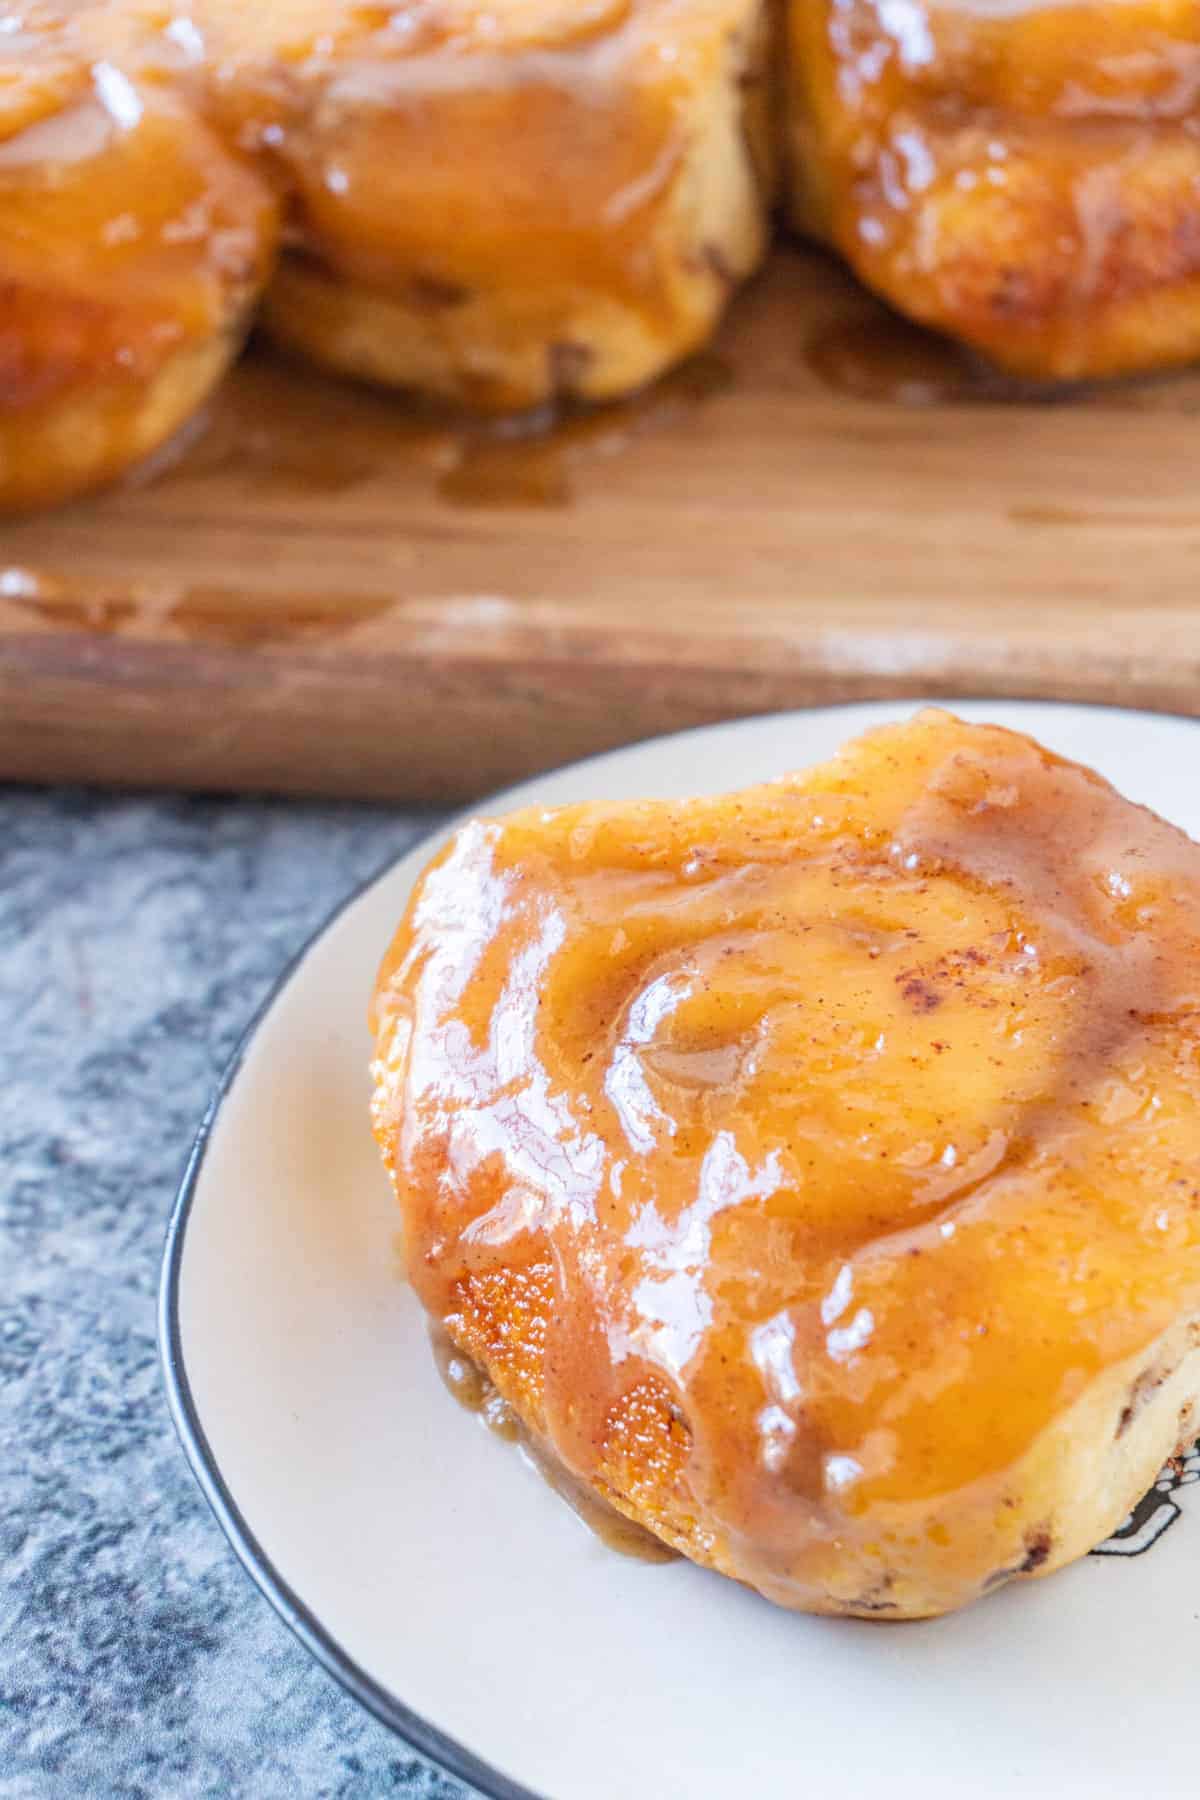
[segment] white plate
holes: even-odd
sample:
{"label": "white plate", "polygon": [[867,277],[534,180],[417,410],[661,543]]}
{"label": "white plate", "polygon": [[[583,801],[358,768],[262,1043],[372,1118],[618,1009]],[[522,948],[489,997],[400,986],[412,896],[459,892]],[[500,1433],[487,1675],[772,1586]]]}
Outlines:
{"label": "white plate", "polygon": [[[249,1032],[202,1127],[171,1223],[163,1281],[162,1340],[172,1407],[192,1466],[243,1563],[304,1642],[361,1700],[409,1739],[492,1796],[540,1794],[562,1800],[739,1800],[740,1795],[959,1800],[964,1796],[1197,1795],[1195,1667],[1200,1644],[1200,1486],[1167,1498],[1132,1547],[1172,1520],[1145,1555],[1091,1557],[1045,1582],[1010,1588],[950,1619],[911,1626],[831,1621],[786,1614],[732,1583],[684,1564],[645,1566],[603,1548],[519,1458],[448,1397],[434,1372],[416,1299],[397,1277],[396,1218],[367,1127],[367,1000],[375,968],[435,838],[409,854],[341,911],[292,968]],[[822,757],[866,725],[908,713],[908,706],[870,704],[747,721],[649,743],[540,778],[502,798],[509,804],[707,792],[759,780]],[[1200,836],[1200,726],[1182,720],[1076,706],[961,703],[963,715],[1013,724],[1102,770],[1124,790]]]}

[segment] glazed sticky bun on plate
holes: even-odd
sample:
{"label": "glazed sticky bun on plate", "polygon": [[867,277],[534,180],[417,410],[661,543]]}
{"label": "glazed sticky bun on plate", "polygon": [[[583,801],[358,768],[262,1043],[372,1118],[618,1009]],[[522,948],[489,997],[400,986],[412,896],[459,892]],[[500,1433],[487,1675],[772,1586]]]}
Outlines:
{"label": "glazed sticky bun on plate", "polygon": [[420,880],[380,973],[374,1004],[374,1127],[401,1206],[412,1285],[434,1320],[495,1387],[541,1450],[608,1505],[690,1557],[797,1609],[896,1619],[943,1613],[1015,1579],[1049,1574],[1107,1537],[1196,1428],[1200,1394],[1200,847],[1088,771],[1015,734],[931,711],[863,736],[822,767],[718,798],[526,811],[464,824]]}

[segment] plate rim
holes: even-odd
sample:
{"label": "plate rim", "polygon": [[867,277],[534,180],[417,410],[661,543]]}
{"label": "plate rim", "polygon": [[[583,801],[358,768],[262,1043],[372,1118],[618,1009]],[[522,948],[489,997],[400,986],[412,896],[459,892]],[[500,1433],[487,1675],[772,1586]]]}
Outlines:
{"label": "plate rim", "polygon": [[224,1477],[202,1424],[188,1377],[180,1327],[179,1292],[188,1225],[213,1128],[262,1023],[320,939],[361,897],[405,858],[472,813],[473,808],[459,812],[415,837],[407,846],[356,885],[317,925],[282,969],[245,1025],[206,1105],[173,1201],[163,1248],[157,1307],[158,1348],[169,1413],[193,1477],[244,1572],[289,1630],[326,1673],[374,1717],[443,1772],[454,1776],[491,1800],[545,1800],[534,1790],[513,1780],[404,1703],[370,1675],[338,1641],[281,1574],[246,1519]]}
{"label": "plate rim", "polygon": [[245,1574],[302,1646],[338,1685],[395,1735],[447,1773],[492,1800],[549,1800],[546,1796],[508,1776],[407,1705],[373,1677],[344,1648],[284,1578],[250,1526],[224,1478],[200,1418],[186,1370],[179,1313],[179,1291],[188,1226],[207,1151],[219,1115],[262,1024],[318,943],[356,903],[406,859],[479,813],[491,811],[534,782],[627,752],[768,719],[782,720],[806,714],[845,712],[872,705],[953,710],[963,703],[1121,713],[1200,726],[1200,718],[1167,710],[1102,702],[961,693],[951,696],[888,696],[829,702],[709,722],[611,747],[529,775],[501,789],[489,791],[421,832],[347,892],[316,925],[281,969],[243,1027],[206,1104],[173,1199],[164,1240],[157,1303],[158,1350],[169,1413],[193,1477]]}

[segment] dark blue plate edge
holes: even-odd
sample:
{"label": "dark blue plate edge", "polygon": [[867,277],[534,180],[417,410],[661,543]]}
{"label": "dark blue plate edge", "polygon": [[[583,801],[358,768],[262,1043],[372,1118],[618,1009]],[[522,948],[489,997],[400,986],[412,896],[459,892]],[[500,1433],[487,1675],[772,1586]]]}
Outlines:
{"label": "dark blue plate edge", "polygon": [[244,1517],[223,1478],[199,1416],[186,1371],[179,1317],[179,1287],[189,1219],[212,1130],[261,1024],[312,949],[339,918],[400,861],[480,809],[477,805],[423,833],[356,887],[322,921],[276,979],[244,1029],[203,1115],[172,1208],[165,1239],[158,1302],[159,1351],[169,1410],[189,1466],[217,1522],[247,1575],[302,1645],[337,1682],[372,1715],[445,1772],[465,1782],[490,1800],[544,1800],[533,1790],[515,1782],[399,1701],[354,1661],[286,1582]]}

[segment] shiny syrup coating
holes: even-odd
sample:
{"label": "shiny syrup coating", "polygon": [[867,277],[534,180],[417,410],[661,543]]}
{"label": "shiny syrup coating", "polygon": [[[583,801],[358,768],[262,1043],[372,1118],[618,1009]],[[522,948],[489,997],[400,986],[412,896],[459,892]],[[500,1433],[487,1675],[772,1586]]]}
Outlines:
{"label": "shiny syrup coating", "polygon": [[501,1396],[478,1365],[463,1355],[449,1335],[434,1322],[431,1326],[430,1339],[435,1365],[445,1388],[465,1410],[476,1415],[493,1435],[520,1448],[523,1455],[586,1528],[610,1549],[635,1560],[658,1563],[674,1560],[676,1553],[645,1528],[638,1525],[600,1498],[586,1483],[571,1475],[560,1460],[545,1450],[537,1437],[527,1431],[515,1411]]}
{"label": "shiny syrup coating", "polygon": [[[465,825],[420,882],[380,975],[374,1007],[377,1132],[404,1209],[411,1279],[430,1313],[490,1364],[492,1375],[570,1472],[611,1494],[611,1441],[646,1393],[663,1397],[683,1449],[670,1504],[689,1521],[665,1535],[789,1605],[872,1607],[869,1571],[891,1558],[935,1559],[938,1611],[997,1578],[986,1560],[1043,1434],[1096,1382],[1200,1303],[1200,849],[1090,773],[1015,735],[934,713],[868,735],[818,770],[720,799],[531,811]],[[1025,1567],[1045,1559],[1035,1532]]]}
{"label": "shiny syrup coating", "polygon": [[31,4],[16,10],[0,2],[0,509],[50,501],[119,472],[193,412],[239,349],[277,249],[280,210],[273,183],[238,154],[195,101],[193,72],[181,43],[165,34],[172,17],[129,6]]}
{"label": "shiny syrup coating", "polygon": [[1040,378],[1100,377],[1188,360],[1200,340],[1200,237],[1195,224],[1200,170],[1200,11],[1192,0],[1121,0],[1120,4],[1046,0],[789,0],[786,10],[793,209],[801,225],[833,240],[862,278],[911,317],[960,337],[1015,373]]}

